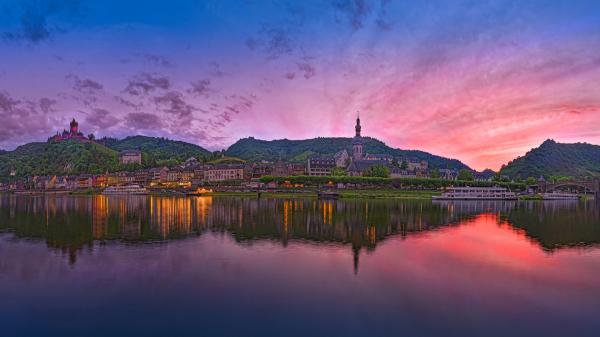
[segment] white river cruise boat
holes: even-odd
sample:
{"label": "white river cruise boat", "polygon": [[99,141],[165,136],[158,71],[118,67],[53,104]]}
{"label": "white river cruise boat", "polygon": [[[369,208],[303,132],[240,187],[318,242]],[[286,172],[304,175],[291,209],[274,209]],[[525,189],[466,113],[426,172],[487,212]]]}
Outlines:
{"label": "white river cruise boat", "polygon": [[552,193],[542,193],[541,195],[543,200],[578,200],[579,198],[580,197],[576,194],[570,193],[565,193],[556,192]]}
{"label": "white river cruise boat", "polygon": [[433,196],[433,199],[440,200],[518,200],[517,195],[505,188],[499,187],[450,187],[440,196]]}
{"label": "white river cruise boat", "polygon": [[108,187],[104,190],[102,194],[105,195],[143,195],[148,193],[149,192],[145,188],[138,185],[125,185],[123,186],[116,186]]}

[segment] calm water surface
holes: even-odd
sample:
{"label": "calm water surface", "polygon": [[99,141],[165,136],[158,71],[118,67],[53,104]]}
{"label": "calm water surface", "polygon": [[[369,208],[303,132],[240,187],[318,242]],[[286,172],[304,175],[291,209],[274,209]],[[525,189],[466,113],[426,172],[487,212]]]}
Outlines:
{"label": "calm water surface", "polygon": [[439,202],[408,200],[373,200],[321,201],[310,199],[281,199],[134,197],[23,197],[0,195],[0,336],[26,335],[103,336],[131,335],[154,336],[267,336],[599,336],[600,330],[600,207],[593,202]]}

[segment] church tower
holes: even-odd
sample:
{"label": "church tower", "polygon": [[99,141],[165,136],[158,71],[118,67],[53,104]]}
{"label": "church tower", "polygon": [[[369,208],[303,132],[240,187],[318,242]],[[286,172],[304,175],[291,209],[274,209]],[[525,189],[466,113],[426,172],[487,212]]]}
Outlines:
{"label": "church tower", "polygon": [[361,135],[361,128],[359,115],[357,115],[355,130],[355,136],[353,140],[353,160],[362,160],[363,158],[363,141]]}

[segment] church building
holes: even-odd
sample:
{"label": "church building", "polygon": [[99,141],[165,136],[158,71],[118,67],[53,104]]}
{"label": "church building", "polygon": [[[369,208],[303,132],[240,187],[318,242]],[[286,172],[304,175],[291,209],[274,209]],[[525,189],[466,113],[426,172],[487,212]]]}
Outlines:
{"label": "church building", "polygon": [[362,176],[366,170],[375,165],[390,167],[391,160],[387,160],[388,157],[391,158],[391,156],[380,154],[367,154],[364,150],[364,142],[361,133],[360,117],[357,116],[355,128],[355,135],[352,141],[352,160],[346,170],[349,176]]}

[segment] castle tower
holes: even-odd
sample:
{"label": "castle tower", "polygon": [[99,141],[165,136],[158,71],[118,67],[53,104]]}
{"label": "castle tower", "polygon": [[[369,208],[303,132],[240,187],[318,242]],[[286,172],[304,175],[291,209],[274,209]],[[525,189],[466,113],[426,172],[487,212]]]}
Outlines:
{"label": "castle tower", "polygon": [[74,135],[78,134],[78,125],[77,121],[73,118],[73,119],[70,124],[70,132],[73,136]]}
{"label": "castle tower", "polygon": [[353,160],[362,160],[363,158],[363,141],[361,135],[361,128],[359,115],[357,115],[355,130],[355,136],[353,140]]}

